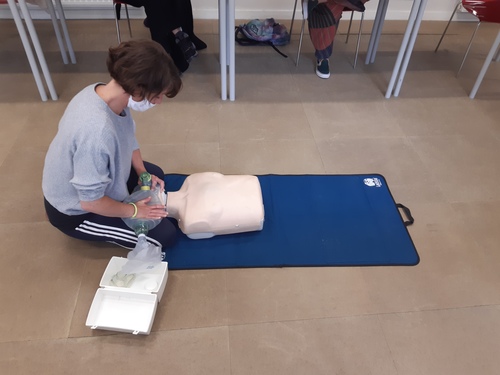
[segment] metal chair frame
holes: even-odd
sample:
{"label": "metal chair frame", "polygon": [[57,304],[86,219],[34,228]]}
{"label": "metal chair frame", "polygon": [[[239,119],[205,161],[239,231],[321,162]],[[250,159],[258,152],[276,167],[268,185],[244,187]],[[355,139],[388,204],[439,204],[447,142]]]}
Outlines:
{"label": "metal chair frame", "polygon": [[[475,28],[464,55],[457,73],[457,77],[458,77],[462,69],[469,52],[473,41],[481,23],[481,21],[478,21]],[[459,1],[454,9],[454,10],[438,43],[436,47],[434,52],[437,52],[446,33],[453,18],[462,2],[463,1]]]}
{"label": "metal chair frame", "polygon": [[[474,99],[476,94],[483,79],[485,75],[489,65],[493,60],[500,61],[500,51],[499,47],[500,43],[500,32],[499,32],[489,52],[481,70],[477,78],[473,88],[469,96],[472,99]],[[469,53],[472,43],[481,24],[481,20],[479,18],[462,60],[458,71],[456,75],[458,77],[464,65],[466,59]],[[435,49],[435,52],[437,52],[446,33],[453,18],[458,10],[459,6],[462,4],[462,0],[460,0],[455,7],[455,8]]]}
{"label": "metal chair frame", "polygon": [[131,38],[133,37],[131,27],[128,6],[126,3],[114,0],[113,1],[113,7],[115,19],[118,43],[121,43],[121,34],[119,22],[121,13],[121,5],[124,5],[126,14],[129,32]]}

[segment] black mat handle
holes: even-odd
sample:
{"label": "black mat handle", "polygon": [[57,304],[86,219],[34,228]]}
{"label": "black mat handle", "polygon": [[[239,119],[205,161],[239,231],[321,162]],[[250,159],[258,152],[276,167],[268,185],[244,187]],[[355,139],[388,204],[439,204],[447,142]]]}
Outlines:
{"label": "black mat handle", "polygon": [[407,221],[404,221],[405,226],[408,226],[413,224],[414,223],[414,219],[409,208],[408,208],[402,204],[399,203],[395,205],[403,211],[408,219]]}

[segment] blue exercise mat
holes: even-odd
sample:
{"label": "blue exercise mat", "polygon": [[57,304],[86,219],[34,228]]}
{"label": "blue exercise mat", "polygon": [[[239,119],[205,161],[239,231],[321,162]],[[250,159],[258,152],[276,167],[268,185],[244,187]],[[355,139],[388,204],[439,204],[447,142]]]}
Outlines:
{"label": "blue exercise mat", "polygon": [[[262,190],[265,213],[264,227],[262,231],[216,236],[209,239],[191,240],[179,230],[179,239],[174,247],[166,250],[166,259],[171,270],[255,267],[343,266],[374,266],[417,265],[419,257],[406,226],[413,221],[409,212],[404,206],[395,203],[384,177],[376,174],[365,175],[268,175],[258,176]],[[178,191],[187,176],[173,174],[165,176],[166,191]],[[400,207],[410,220],[403,221]]]}

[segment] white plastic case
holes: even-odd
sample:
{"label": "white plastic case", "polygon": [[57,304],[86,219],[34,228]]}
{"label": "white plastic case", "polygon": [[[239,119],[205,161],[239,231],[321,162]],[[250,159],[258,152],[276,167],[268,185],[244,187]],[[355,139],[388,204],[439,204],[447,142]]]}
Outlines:
{"label": "white plastic case", "polygon": [[158,303],[161,299],[167,283],[168,275],[168,266],[167,262],[162,262],[149,271],[137,274],[130,287],[118,287],[111,285],[111,279],[122,267],[128,259],[120,257],[112,257],[100,281],[100,286],[95,295],[85,325],[91,328],[146,335],[150,333]]}

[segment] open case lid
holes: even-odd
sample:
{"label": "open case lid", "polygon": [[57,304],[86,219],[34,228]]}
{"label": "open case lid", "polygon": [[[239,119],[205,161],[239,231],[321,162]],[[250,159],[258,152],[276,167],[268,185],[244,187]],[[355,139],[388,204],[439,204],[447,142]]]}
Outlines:
{"label": "open case lid", "polygon": [[112,257],[101,279],[100,286],[95,295],[85,324],[93,329],[100,329],[139,334],[149,334],[152,326],[158,303],[164,291],[168,276],[168,266],[166,262],[162,262],[154,267],[143,272],[135,274],[134,279],[128,287],[120,287],[114,286],[111,280],[116,273],[122,270],[123,265],[127,263],[128,259],[119,257]]}
{"label": "open case lid", "polygon": [[100,329],[124,332],[129,332],[135,334],[148,334],[150,333],[157,305],[157,295],[148,293],[131,293],[115,289],[99,288],[95,295],[85,324],[93,329]]}

